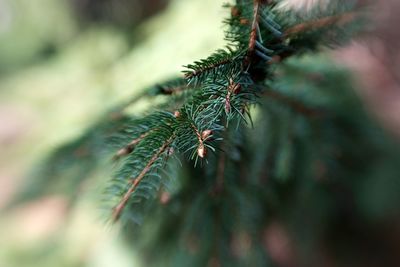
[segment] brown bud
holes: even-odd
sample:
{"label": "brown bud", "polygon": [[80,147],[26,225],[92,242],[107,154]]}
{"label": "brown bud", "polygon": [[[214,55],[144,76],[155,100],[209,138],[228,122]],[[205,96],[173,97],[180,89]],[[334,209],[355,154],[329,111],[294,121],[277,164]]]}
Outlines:
{"label": "brown bud", "polygon": [[174,114],[175,118],[181,117],[179,116],[181,115],[180,111],[175,111]]}
{"label": "brown bud", "polygon": [[204,140],[208,138],[212,133],[212,131],[210,130],[205,130],[201,133],[201,137],[203,141]]}
{"label": "brown bud", "polygon": [[117,151],[117,152],[114,157],[116,159],[117,159],[126,155],[130,153],[132,151],[128,151],[130,150],[126,147],[124,148],[123,148]]}
{"label": "brown bud", "polygon": [[229,80],[229,82],[228,91],[234,94],[236,94],[240,93],[241,89],[241,85],[239,83],[235,83],[231,77]]}
{"label": "brown bud", "polygon": [[231,13],[232,17],[238,17],[240,15],[240,11],[236,6],[232,6],[234,7],[231,7]]}
{"label": "brown bud", "polygon": [[205,148],[204,144],[200,144],[198,147],[197,151],[198,155],[200,158],[204,158],[207,152],[206,148]]}
{"label": "brown bud", "polygon": [[162,88],[161,90],[162,94],[167,95],[172,95],[173,92],[174,91],[168,88]]}
{"label": "brown bud", "polygon": [[123,114],[120,112],[112,112],[110,115],[110,119],[113,120],[118,120],[122,118],[123,118]]}
{"label": "brown bud", "polygon": [[166,191],[163,191],[160,196],[160,203],[164,205],[168,204],[171,198],[170,193]]}
{"label": "brown bud", "polygon": [[173,147],[169,147],[167,151],[167,155],[170,156],[174,153],[174,148]]}
{"label": "brown bud", "polygon": [[235,95],[236,94],[240,93],[241,89],[241,85],[239,84],[235,84],[232,89],[232,91]]}

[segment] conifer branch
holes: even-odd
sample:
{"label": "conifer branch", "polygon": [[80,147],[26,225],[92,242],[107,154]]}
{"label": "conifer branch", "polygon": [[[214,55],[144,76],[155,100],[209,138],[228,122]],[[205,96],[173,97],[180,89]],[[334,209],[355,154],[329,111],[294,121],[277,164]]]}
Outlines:
{"label": "conifer branch", "polygon": [[[351,175],[362,175],[367,172],[379,174],[387,155],[382,156],[377,169],[362,170],[357,162],[363,162],[363,156],[384,154],[382,139],[373,123],[362,121],[367,117],[351,89],[347,75],[317,59],[315,65],[309,60],[295,59],[286,64],[268,65],[296,55],[316,53],[321,46],[343,40],[352,27],[342,26],[355,18],[355,13],[346,12],[347,6],[333,6],[322,13],[311,14],[308,21],[297,14],[276,8],[276,0],[235,0],[235,6],[231,6],[231,18],[226,21],[229,28],[226,35],[229,46],[185,67],[184,76],[153,85],[115,108],[97,123],[80,139],[65,147],[46,162],[46,172],[39,173],[38,177],[45,177],[43,182],[33,184],[43,192],[51,185],[62,169],[68,168],[68,175],[75,175],[76,179],[59,179],[61,187],[68,181],[66,190],[76,193],[88,172],[103,166],[104,156],[124,160],[112,177],[105,196],[110,221],[126,223],[127,238],[133,239],[145,258],[150,255],[149,266],[183,265],[192,266],[199,262],[210,265],[227,265],[239,258],[241,264],[265,266],[276,259],[265,248],[265,241],[257,236],[277,219],[265,212],[272,210],[274,214],[286,213],[308,204],[309,202],[289,204],[291,195],[297,197],[311,181],[334,178],[336,186],[352,189]],[[156,98],[148,113],[130,113],[126,108],[142,98]],[[313,186],[307,193],[318,196],[327,192],[322,186]],[[196,167],[198,161],[207,161],[207,152],[215,152],[208,160],[208,166],[202,169]],[[219,253],[220,243],[229,250],[228,257]],[[145,226],[142,233],[130,230],[137,224]],[[175,249],[183,239],[187,249]],[[390,168],[387,173],[396,178],[395,168]],[[359,153],[360,148],[370,146],[366,153]],[[175,152],[177,161],[175,165],[170,159]],[[108,143],[113,151],[105,150],[104,143]],[[290,187],[293,194],[286,194],[285,187]],[[251,106],[256,106],[255,112],[250,112]],[[315,74],[316,67],[323,77]],[[265,188],[265,180],[272,181]],[[163,253],[153,253],[155,248]],[[252,122],[253,113],[257,120]]]}
{"label": "conifer branch", "polygon": [[121,200],[118,205],[114,208],[112,216],[112,221],[115,222],[119,219],[130,197],[145,176],[151,169],[152,166],[157,160],[160,156],[168,147],[173,141],[174,139],[174,135],[167,140],[153,156],[143,169],[139,174],[132,182],[132,184],[125,194],[123,196]]}
{"label": "conifer branch", "polygon": [[312,21],[304,22],[296,25],[288,29],[284,32],[284,34],[283,38],[288,38],[289,36],[301,33],[312,30],[316,30],[325,27],[330,26],[335,24],[338,25],[342,25],[348,23],[352,21],[356,18],[357,14],[356,12],[349,12],[338,15],[325,17]]}
{"label": "conifer branch", "polygon": [[231,62],[231,58],[228,58],[221,60],[207,66],[201,69],[193,71],[193,72],[186,73],[185,76],[186,79],[191,79],[197,76],[199,76],[206,72],[210,71],[221,66],[228,64]]}
{"label": "conifer branch", "polygon": [[230,73],[233,70],[241,67],[241,58],[244,56],[238,51],[234,51],[228,46],[227,50],[221,49],[218,50],[209,57],[205,59],[198,61],[193,64],[188,65],[185,67],[191,70],[185,70],[184,73],[185,78],[190,82],[187,83],[191,84],[194,80],[194,84],[198,80],[206,77],[211,74],[217,74],[217,72],[223,76],[228,72]]}

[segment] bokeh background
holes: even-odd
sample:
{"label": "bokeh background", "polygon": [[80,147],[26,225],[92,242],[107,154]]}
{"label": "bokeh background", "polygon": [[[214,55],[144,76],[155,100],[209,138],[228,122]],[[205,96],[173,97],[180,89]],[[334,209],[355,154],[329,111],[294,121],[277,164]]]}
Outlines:
{"label": "bokeh background", "polygon": [[[222,19],[229,13],[220,6],[226,1],[214,0],[0,0],[0,211],[0,254],[0,267],[89,266],[142,266],[119,237],[118,228],[106,226],[100,217],[96,200],[96,183],[85,185],[75,206],[71,211],[68,201],[61,195],[52,195],[9,209],[5,209],[26,180],[28,172],[56,147],[78,136],[107,109],[127,97],[138,93],[142,88],[175,75],[182,70],[182,66],[200,58],[205,57],[224,44]],[[400,33],[397,29],[400,19],[396,15],[400,9],[400,3],[396,0],[377,1],[369,10],[373,23],[350,45],[330,54],[333,60],[353,70],[358,84],[358,92],[371,112],[394,137],[400,138],[400,55],[399,51]],[[328,0],[286,0],[284,7],[305,10],[316,4],[323,4]]]}
{"label": "bokeh background", "polygon": [[[146,86],[178,74],[184,65],[209,54],[223,44],[222,18],[228,13],[221,6],[223,1],[207,0],[43,0],[0,0],[0,209],[6,207],[15,194],[21,188],[32,168],[57,146],[78,136],[106,110],[128,96],[134,95]],[[0,213],[0,267],[41,266],[135,266],[135,258],[118,237],[118,230],[105,225],[95,202],[95,190],[83,190],[72,212],[65,198],[59,195],[47,196],[35,201]]]}

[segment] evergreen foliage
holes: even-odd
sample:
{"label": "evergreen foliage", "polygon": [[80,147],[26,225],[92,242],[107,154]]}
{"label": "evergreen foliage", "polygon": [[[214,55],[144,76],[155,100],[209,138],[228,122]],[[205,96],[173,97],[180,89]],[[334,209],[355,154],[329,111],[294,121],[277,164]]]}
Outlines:
{"label": "evergreen foliage", "polygon": [[[231,17],[225,21],[228,46],[217,51],[209,57],[186,66],[183,76],[152,87],[108,113],[90,128],[85,135],[51,155],[33,181],[36,189],[28,188],[29,198],[42,193],[53,180],[63,179],[61,173],[73,174],[70,184],[72,189],[82,183],[89,172],[109,160],[113,160],[118,167],[105,192],[104,198],[109,210],[109,218],[122,224],[127,237],[141,252],[147,266],[274,266],[274,260],[266,249],[264,232],[270,224],[279,221],[287,225],[296,240],[303,240],[302,254],[307,255],[339,228],[338,223],[343,219],[354,228],[362,222],[350,218],[371,218],[364,206],[369,205],[368,193],[358,189],[382,175],[395,184],[398,173],[395,167],[400,160],[396,147],[368,116],[353,91],[347,72],[335,67],[317,53],[323,47],[332,47],[346,40],[357,27],[359,20],[353,2],[339,3],[333,1],[326,11],[315,9],[308,17],[278,9],[274,1],[260,0],[237,0],[235,5],[226,5],[231,11]],[[146,97],[151,102],[156,96],[160,96],[151,109],[143,115],[133,115],[125,110],[139,98]],[[310,257],[304,257],[306,267]]]}

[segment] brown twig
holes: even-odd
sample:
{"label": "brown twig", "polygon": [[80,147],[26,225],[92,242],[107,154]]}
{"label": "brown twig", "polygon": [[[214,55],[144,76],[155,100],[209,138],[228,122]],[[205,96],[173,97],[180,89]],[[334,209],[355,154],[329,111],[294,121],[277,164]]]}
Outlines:
{"label": "brown twig", "polygon": [[174,140],[174,136],[171,137],[171,138],[167,140],[153,156],[147,164],[140,173],[132,182],[132,184],[126,193],[125,193],[120,202],[113,210],[112,218],[113,222],[117,222],[120,217],[131,195],[135,190],[145,176],[150,170],[152,166],[160,156],[168,147],[172,142]]}
{"label": "brown twig", "polygon": [[120,158],[125,156],[129,154],[134,150],[135,146],[139,143],[147,136],[148,136],[151,131],[150,131],[141,135],[137,138],[131,141],[129,144],[122,148],[114,155],[113,160],[119,160]]}
{"label": "brown twig", "polygon": [[[335,24],[342,25],[348,23],[356,19],[357,15],[357,12],[349,12],[338,15],[326,17],[312,21],[304,22],[296,25],[286,30],[283,35],[281,39],[287,39],[294,35],[308,31],[315,30]],[[278,55],[275,55],[269,63],[272,64],[280,62],[293,55],[294,51],[286,51]]]}
{"label": "brown twig", "polygon": [[259,19],[259,14],[260,10],[261,0],[254,0],[253,5],[253,17],[250,34],[247,55],[245,59],[245,65],[248,65],[250,62],[250,60],[253,55],[255,48],[257,36],[257,31]]}
{"label": "brown twig", "polygon": [[286,30],[283,36],[283,38],[288,38],[289,36],[304,32],[306,31],[313,30],[329,26],[334,24],[341,25],[348,23],[352,21],[356,18],[357,14],[356,12],[347,12],[349,13],[345,13],[338,15],[326,17],[312,21],[301,23],[290,28]]}
{"label": "brown twig", "polygon": [[[286,39],[291,37],[291,36],[311,30],[315,30],[321,28],[334,24],[341,25],[348,23],[355,19],[357,16],[357,12],[350,12],[339,15],[327,17],[312,21],[301,23],[290,28],[285,31],[281,39]],[[278,63],[283,61],[293,55],[296,51],[285,51],[277,55],[273,56],[272,60],[267,63],[271,64]]]}
{"label": "brown twig", "polygon": [[251,29],[249,42],[248,53],[250,54],[254,52],[256,42],[257,34],[257,30],[259,18],[260,2],[262,1],[258,0],[254,0],[253,8],[253,17]]}

